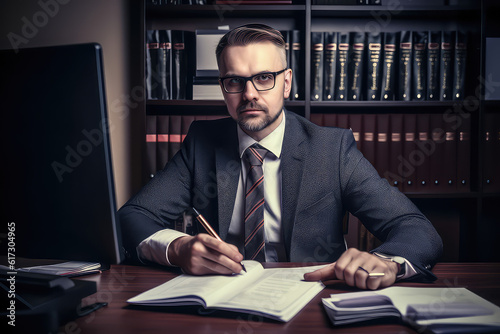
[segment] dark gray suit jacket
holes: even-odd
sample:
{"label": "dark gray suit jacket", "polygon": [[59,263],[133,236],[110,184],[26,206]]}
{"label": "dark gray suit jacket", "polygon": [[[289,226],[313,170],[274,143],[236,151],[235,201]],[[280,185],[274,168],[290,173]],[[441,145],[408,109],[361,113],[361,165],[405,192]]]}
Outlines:
{"label": "dark gray suit jacket", "polygon": [[[406,197],[382,178],[357,148],[351,131],[343,129],[320,127],[293,113],[285,111],[286,123],[281,159],[282,181],[282,229],[287,258],[290,262],[333,262],[346,250],[342,228],[342,218],[347,210],[359,218],[372,233],[385,243],[373,251],[391,255],[398,255],[408,259],[419,273],[420,278],[430,280],[436,279],[429,270],[436,262],[442,251],[442,241],[432,225]],[[139,242],[161,229],[173,227],[173,223],[188,207],[195,206],[214,227],[224,241],[227,235],[234,205],[241,165],[238,152],[237,124],[230,118],[212,121],[198,121],[193,123],[179,153],[135,196],[119,210],[119,214],[122,230],[124,246],[128,254],[134,255]]]}

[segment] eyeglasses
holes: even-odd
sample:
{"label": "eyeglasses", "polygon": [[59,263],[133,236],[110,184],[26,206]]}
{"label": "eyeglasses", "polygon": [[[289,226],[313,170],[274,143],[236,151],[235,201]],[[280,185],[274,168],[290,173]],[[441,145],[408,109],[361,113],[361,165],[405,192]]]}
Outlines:
{"label": "eyeglasses", "polygon": [[275,85],[276,76],[282,73],[288,69],[286,68],[282,70],[277,72],[265,72],[254,75],[249,77],[235,76],[221,77],[219,79],[226,93],[240,93],[244,91],[247,81],[251,81],[257,91],[265,91],[273,89]]}

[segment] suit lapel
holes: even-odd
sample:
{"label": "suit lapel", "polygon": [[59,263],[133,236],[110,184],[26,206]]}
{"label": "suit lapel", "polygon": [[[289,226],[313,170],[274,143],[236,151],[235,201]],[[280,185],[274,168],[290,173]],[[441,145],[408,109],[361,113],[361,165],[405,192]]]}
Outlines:
{"label": "suit lapel", "polygon": [[303,144],[305,137],[303,131],[295,115],[286,111],[286,125],[282,149],[282,158],[281,162],[282,176],[282,224],[285,247],[289,257],[290,252],[291,238],[295,221],[295,216],[301,188],[301,182],[304,169],[304,163],[303,159],[305,152],[303,152],[305,148]]}
{"label": "suit lapel", "polygon": [[218,214],[219,234],[222,239],[225,240],[228,232],[232,216],[236,196],[239,177],[241,170],[241,165],[238,150],[238,138],[236,128],[236,122],[230,132],[229,130],[228,136],[224,136],[223,142],[221,144],[216,150],[216,166],[217,184],[218,206]]}

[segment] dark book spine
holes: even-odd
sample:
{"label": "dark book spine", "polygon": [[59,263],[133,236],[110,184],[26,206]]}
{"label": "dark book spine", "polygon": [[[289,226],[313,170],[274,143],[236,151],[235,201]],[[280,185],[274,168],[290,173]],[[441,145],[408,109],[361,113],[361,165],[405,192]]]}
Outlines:
{"label": "dark book spine", "polygon": [[179,150],[181,146],[182,138],[182,128],[181,123],[182,115],[171,115],[169,125],[169,149],[168,147],[169,155],[169,160],[173,158],[173,157]]}
{"label": "dark book spine", "polygon": [[426,95],[427,59],[426,60],[427,52],[427,39],[428,35],[427,32],[413,32],[413,63],[412,86],[412,100],[416,100],[418,101],[425,100]]}
{"label": "dark book spine", "polygon": [[348,62],[348,78],[349,85],[348,96],[348,100],[358,101],[363,99],[362,92],[363,75],[364,69],[365,47],[365,33],[354,32],[351,37],[352,43],[350,56]]}
{"label": "dark book spine", "polygon": [[[425,193],[430,192],[429,184],[430,162],[430,157],[433,152],[434,147],[432,141],[431,143],[429,134],[430,126],[430,114],[419,114],[417,117],[417,143],[419,152],[418,157],[415,164],[416,170],[416,179],[417,177],[416,189],[418,192]],[[415,153],[415,158],[417,155]]]}
{"label": "dark book spine", "polygon": [[381,96],[381,100],[388,101],[395,99],[395,94],[396,66],[398,38],[398,33],[390,32],[386,32],[384,35],[384,50],[383,63]]}
{"label": "dark book spine", "polygon": [[324,43],[323,32],[311,32],[311,97],[310,97],[312,101],[318,101],[322,100],[323,80],[323,63]]}
{"label": "dark book spine", "polygon": [[389,161],[389,170],[382,176],[388,180],[390,185],[397,187],[401,191],[403,191],[403,185],[404,181],[403,174],[404,173],[402,160],[403,154],[403,140],[404,136],[403,123],[403,114],[390,114],[390,141],[389,148],[390,146]]}
{"label": "dark book spine", "polygon": [[324,42],[325,46],[324,55],[324,75],[323,79],[324,81],[323,100],[334,100],[335,79],[337,56],[337,39],[338,33],[334,32],[324,32]]}
{"label": "dark book spine", "polygon": [[378,114],[377,117],[377,127],[376,150],[377,155],[376,158],[376,168],[380,176],[384,178],[390,168],[389,167],[390,157],[389,159],[390,151],[390,142],[389,138],[390,116],[389,114]]}
{"label": "dark book spine", "polygon": [[348,79],[347,75],[348,69],[349,49],[349,33],[341,32],[339,35],[338,53],[337,62],[336,79],[335,100],[343,101],[347,100],[348,86]]}
{"label": "dark book spine", "polygon": [[299,30],[292,30],[291,33],[291,38],[292,46],[290,54],[291,60],[292,77],[291,98],[293,100],[304,100],[304,87],[303,70],[302,70],[304,63],[302,59],[302,44],[301,35]]}
{"label": "dark book spine", "polygon": [[445,121],[443,127],[445,131],[445,135],[443,163],[445,168],[445,192],[456,192],[457,188],[457,165],[457,152],[456,129],[456,125]]}
{"label": "dark book spine", "polygon": [[430,158],[430,180],[431,184],[429,186],[431,193],[441,193],[446,191],[446,176],[445,163],[443,163],[443,159],[445,150],[445,133],[443,127],[443,118],[442,114],[432,114],[430,117],[430,125],[432,141],[434,145],[434,150]]}
{"label": "dark book spine", "polygon": [[148,179],[154,177],[157,170],[157,156],[156,152],[157,148],[157,116],[151,115],[146,116],[146,171]]}
{"label": "dark book spine", "polygon": [[322,125],[325,126],[332,127],[336,127],[337,125],[337,115],[335,114],[324,114],[323,116]]}
{"label": "dark book spine", "polygon": [[168,30],[158,30],[159,48],[159,65],[158,70],[160,74],[161,79],[160,98],[164,100],[170,99],[172,95],[171,88],[171,50],[172,46],[171,41],[171,32]]}
{"label": "dark book spine", "polygon": [[382,61],[382,47],[383,33],[369,33],[367,36],[368,53],[367,72],[367,84],[366,99],[370,101],[373,100],[380,100],[381,90]]}
{"label": "dark book spine", "polygon": [[172,99],[177,100],[182,100],[186,99],[187,77],[187,57],[185,47],[184,32],[179,30],[172,30],[172,35]]}
{"label": "dark book spine", "polygon": [[[285,49],[286,63],[288,68],[291,68],[290,49],[290,32],[286,30],[285,30],[280,31],[280,32],[285,42]],[[286,99],[289,100],[290,100],[292,93],[290,93],[290,96]],[[293,76],[295,76],[295,74],[293,71],[292,75],[292,79],[293,81]]]}
{"label": "dark book spine", "polygon": [[399,71],[398,94],[398,100],[410,101],[411,91],[412,57],[413,46],[412,48],[412,31],[402,31],[401,34],[399,56]]}
{"label": "dark book spine", "polygon": [[402,158],[400,168],[401,174],[404,178],[403,192],[410,193],[416,192],[416,168],[420,160],[419,152],[416,144],[417,136],[417,114],[404,114],[404,124],[403,122],[404,132],[403,157]]}
{"label": "dark book spine", "polygon": [[146,37],[146,81],[147,99],[156,99],[161,98],[161,78],[158,70],[159,68],[159,53],[158,30],[148,30]]}
{"label": "dark book spine", "polygon": [[168,161],[169,157],[169,117],[171,116],[165,115],[158,115],[157,118],[157,163],[158,169],[163,169]]}
{"label": "dark book spine", "polygon": [[453,100],[460,100],[464,99],[465,77],[466,64],[467,56],[467,38],[465,33],[460,31],[456,32],[455,52],[454,57],[455,61],[454,66],[453,96]]}
{"label": "dark book spine", "polygon": [[310,117],[310,121],[315,124],[319,126],[324,126],[324,114],[322,113],[311,113]]}
{"label": "dark book spine", "polygon": [[363,154],[370,163],[374,166],[376,166],[376,159],[377,155],[375,138],[377,129],[376,118],[377,115],[373,114],[363,114],[363,127],[362,146],[362,150]]}
{"label": "dark book spine", "polygon": [[[470,179],[471,157],[471,121],[470,117],[468,118],[462,118],[462,123],[457,130],[458,134],[457,151],[457,177],[458,181],[457,186],[459,192],[466,192],[470,191]],[[500,126],[500,124],[497,123],[497,126]],[[497,157],[499,151],[497,151]]]}
{"label": "dark book spine", "polygon": [[452,100],[453,70],[453,37],[454,33],[450,31],[442,31],[441,40],[440,70],[440,100]]}
{"label": "dark book spine", "polygon": [[440,62],[441,32],[437,31],[429,31],[428,34],[427,61],[427,100],[439,100],[439,74]]}
{"label": "dark book spine", "polygon": [[350,114],[349,117],[349,126],[353,134],[354,139],[355,139],[358,150],[363,151],[363,115],[361,114]]}

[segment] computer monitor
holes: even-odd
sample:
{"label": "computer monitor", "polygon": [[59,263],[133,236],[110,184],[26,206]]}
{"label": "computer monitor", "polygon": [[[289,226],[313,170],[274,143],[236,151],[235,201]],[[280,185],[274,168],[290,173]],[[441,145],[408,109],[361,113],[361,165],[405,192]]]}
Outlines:
{"label": "computer monitor", "polygon": [[106,105],[102,50],[99,44],[80,44],[74,45],[21,49],[16,52],[12,50],[0,50],[0,92],[2,151],[1,158],[2,182],[1,237],[0,247],[4,250],[9,247],[9,252],[1,252],[18,257],[91,261],[113,264],[121,261],[120,231],[116,219],[116,204],[109,134],[115,126],[109,122]]}

